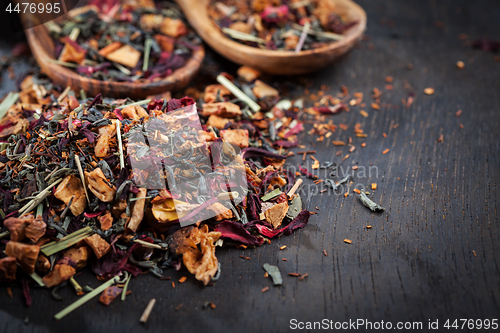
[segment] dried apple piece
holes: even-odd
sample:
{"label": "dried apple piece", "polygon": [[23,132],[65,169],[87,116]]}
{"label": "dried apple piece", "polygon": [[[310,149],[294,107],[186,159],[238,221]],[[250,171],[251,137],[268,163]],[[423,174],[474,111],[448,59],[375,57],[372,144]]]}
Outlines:
{"label": "dried apple piece", "polygon": [[123,65],[129,67],[134,68],[137,64],[141,57],[141,52],[135,49],[129,45],[125,45],[120,48],[108,54],[106,57],[109,60]]}
{"label": "dried apple piece", "polygon": [[5,252],[8,256],[16,258],[17,262],[28,274],[33,274],[35,269],[36,262],[40,251],[40,247],[35,245],[29,245],[13,241],[9,241],[6,246]]}
{"label": "dried apple piece", "polygon": [[107,242],[101,237],[97,234],[95,234],[91,236],[86,238],[85,241],[90,247],[93,251],[98,259],[99,259],[111,251],[111,247],[108,242]]}
{"label": "dried apple piece", "polygon": [[116,186],[110,186],[110,184],[99,167],[90,172],[85,171],[85,174],[88,185],[88,187],[101,201],[105,202],[109,202],[113,201],[114,196],[116,193]]}
{"label": "dried apple piece", "polygon": [[239,106],[235,104],[228,102],[223,102],[219,103],[209,103],[203,104],[202,109],[202,115],[204,116],[217,115],[223,117],[232,118],[242,114],[242,112]]}
{"label": "dried apple piece", "polygon": [[42,279],[46,287],[50,288],[58,285],[74,276],[76,272],[75,268],[65,264],[56,264],[51,272]]}
{"label": "dried apple piece", "polygon": [[85,194],[85,191],[80,179],[73,175],[69,175],[58,185],[54,194],[56,198],[62,201],[67,205],[68,205],[72,198],[73,199],[70,207],[70,211],[76,216],[80,215],[83,212],[87,205]]}

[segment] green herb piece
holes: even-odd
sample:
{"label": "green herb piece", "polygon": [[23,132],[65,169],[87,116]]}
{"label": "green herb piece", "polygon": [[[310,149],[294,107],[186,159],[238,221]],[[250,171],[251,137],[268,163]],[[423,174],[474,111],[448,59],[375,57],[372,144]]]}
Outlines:
{"label": "green herb piece", "polygon": [[17,101],[19,97],[19,93],[14,93],[10,92],[4,99],[0,105],[0,119],[1,119],[6,115],[8,111]]}
{"label": "green herb piece", "polygon": [[265,270],[271,277],[273,281],[274,285],[282,285],[283,282],[281,274],[279,268],[276,266],[271,265],[267,263],[266,262],[263,266],[263,267]]}
{"label": "green herb piece", "polygon": [[42,287],[45,287],[45,285],[42,278],[35,272],[31,274],[30,273],[30,277]]}
{"label": "green herb piece", "polygon": [[1,239],[10,235],[10,231],[7,230],[7,231],[0,233],[0,239]]}
{"label": "green herb piece", "polygon": [[74,288],[78,296],[79,294],[79,296],[83,295],[83,290],[82,288],[74,278],[75,277],[70,277],[69,282],[70,280],[70,282]]}
{"label": "green herb piece", "polygon": [[117,109],[122,109],[129,106],[138,105],[142,105],[147,104],[152,100],[150,99],[146,99],[144,100],[143,100],[128,104],[120,106],[114,107]]}
{"label": "green herb piece", "polygon": [[[80,97],[82,100],[86,100],[87,98],[86,94],[83,88],[82,90],[81,88],[80,93]],[[73,111],[77,112],[76,109]],[[79,107],[81,107],[80,105]]]}
{"label": "green herb piece", "polygon": [[245,33],[235,30],[225,27],[221,29],[223,30],[221,31],[233,38],[246,41],[250,41],[265,44],[266,42],[264,39]]}
{"label": "green herb piece", "polygon": [[148,69],[150,53],[152,44],[152,40],[151,38],[147,38],[145,42],[145,50],[144,54],[143,71],[145,71]]}
{"label": "green herb piece", "polygon": [[120,169],[121,169],[125,168],[125,164],[124,160],[123,149],[122,139],[121,132],[121,124],[119,120],[116,120],[116,124],[117,134],[118,144],[120,159]]}
{"label": "green herb piece", "polygon": [[48,196],[51,194],[50,190],[56,185],[63,180],[61,178],[50,185],[41,192],[38,195],[19,210],[19,214],[21,215],[25,213],[30,211],[41,202]]}
{"label": "green herb piece", "polygon": [[362,204],[371,210],[375,212],[380,211],[384,211],[385,209],[368,198],[365,193],[361,192],[360,193],[360,200]]}
{"label": "green herb piece", "polygon": [[118,277],[119,276],[115,276],[115,277],[104,283],[97,288],[82,297],[55,315],[54,317],[57,321],[61,319],[79,307],[84,304],[91,299],[97,296],[103,291],[107,288],[112,285],[117,281]]}
{"label": "green herb piece", "polygon": [[289,208],[286,214],[286,216],[292,220],[296,217],[298,216],[298,215],[302,210],[302,202],[301,198],[298,194],[290,201],[289,206]]}
{"label": "green herb piece", "polygon": [[280,195],[283,192],[278,188],[274,190],[265,195],[260,199],[263,201],[267,201],[276,197]]}
{"label": "green herb piece", "polygon": [[63,66],[73,68],[77,68],[78,66],[77,64],[66,62],[49,58],[47,58],[47,60],[48,62]]}
{"label": "green herb piece", "polygon": [[256,112],[260,111],[261,107],[254,101],[223,75],[218,75],[216,79],[221,84],[225,87],[235,96],[246,103],[254,112]]}
{"label": "green herb piece", "polygon": [[124,301],[125,300],[128,287],[130,280],[132,276],[132,274],[130,274],[123,288],[121,296],[121,301]]}
{"label": "green herb piece", "polygon": [[[329,32],[317,31],[312,30],[308,29],[307,33],[313,35],[321,37],[328,38],[334,40],[340,40],[344,39],[344,36],[342,35],[337,34]],[[301,32],[305,30],[305,27],[302,26],[298,24],[295,23],[291,26],[295,29],[301,31]]]}
{"label": "green herb piece", "polygon": [[94,233],[91,227],[85,227],[74,232],[60,239],[61,240],[51,242],[42,246],[40,249],[46,256],[49,256],[65,249],[92,235]]}

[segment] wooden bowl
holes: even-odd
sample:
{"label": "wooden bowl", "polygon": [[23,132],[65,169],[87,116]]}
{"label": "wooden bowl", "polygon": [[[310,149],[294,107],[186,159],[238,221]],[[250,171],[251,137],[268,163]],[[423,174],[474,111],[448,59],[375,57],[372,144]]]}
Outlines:
{"label": "wooden bowl", "polygon": [[54,43],[47,29],[43,24],[39,26],[26,30],[27,39],[33,55],[44,73],[50,77],[55,83],[64,86],[69,86],[78,91],[82,89],[90,96],[95,96],[101,92],[104,97],[122,98],[129,97],[133,99],[141,99],[147,96],[159,94],[169,91],[175,91],[184,88],[197,73],[204,58],[205,53],[202,45],[199,50],[194,51],[190,59],[186,62],[185,66],[176,70],[169,76],[159,81],[144,83],[116,82],[102,81],[82,76],[68,68],[57,64],[52,63],[47,59],[54,59]]}
{"label": "wooden bowl", "polygon": [[361,37],[366,27],[366,13],[359,5],[349,0],[332,0],[341,10],[345,11],[349,21],[358,21],[356,25],[346,31],[345,38],[322,47],[297,53],[293,51],[271,51],[249,46],[236,42],[226,37],[208,15],[207,8],[208,0],[176,0],[177,4],[182,8],[184,15],[200,37],[216,51],[223,56],[241,65],[246,65],[266,73],[282,75],[302,74],[316,71],[330,64],[350,50]]}

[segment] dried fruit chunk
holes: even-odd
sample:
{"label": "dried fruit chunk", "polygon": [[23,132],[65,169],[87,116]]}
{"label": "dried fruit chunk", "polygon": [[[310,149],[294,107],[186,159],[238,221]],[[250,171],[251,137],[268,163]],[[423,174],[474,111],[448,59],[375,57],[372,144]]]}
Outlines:
{"label": "dried fruit chunk", "polygon": [[85,196],[85,191],[82,184],[80,179],[73,175],[69,175],[58,185],[54,195],[56,198],[62,201],[67,205],[71,200],[73,198],[70,208],[70,211],[76,216],[80,215],[85,209],[87,204]]}
{"label": "dried fruit chunk", "polygon": [[241,66],[237,71],[238,76],[248,82],[252,82],[256,80],[261,74],[259,71],[247,66]]}
{"label": "dried fruit chunk", "polygon": [[278,228],[281,224],[285,216],[288,211],[288,203],[286,202],[282,202],[284,203],[277,204],[268,209],[264,212],[265,219],[272,225],[274,229]]}
{"label": "dried fruit chunk", "polygon": [[106,57],[109,60],[132,68],[136,67],[137,64],[141,56],[141,52],[135,49],[129,45],[125,45],[120,48],[108,54]]}
{"label": "dried fruit chunk", "polygon": [[168,52],[170,53],[174,51],[175,39],[162,35],[158,34],[154,36],[154,37],[156,41],[160,47],[162,51]]}
{"label": "dried fruit chunk", "polygon": [[249,143],[249,137],[248,130],[244,129],[236,129],[232,130],[221,130],[220,134],[224,141],[238,145],[240,148],[244,148],[248,147]]}
{"label": "dried fruit chunk", "polygon": [[140,17],[140,24],[141,28],[147,31],[151,31],[154,29],[158,29],[161,27],[163,19],[163,15],[155,14],[145,14]]}
{"label": "dried fruit chunk", "polygon": [[90,172],[85,171],[85,174],[88,185],[88,187],[101,201],[105,202],[109,202],[113,201],[114,196],[116,192],[116,187],[114,186],[111,187],[108,182],[101,169],[97,168]]}
{"label": "dried fruit chunk", "polygon": [[72,277],[76,272],[75,268],[65,264],[56,264],[51,272],[47,276],[43,277],[43,281],[46,287],[50,288],[58,285]]}
{"label": "dried fruit chunk", "polygon": [[93,251],[98,259],[99,259],[108,253],[111,249],[111,247],[108,242],[107,242],[97,234],[95,234],[91,236],[86,238],[85,241],[90,247]]}
{"label": "dried fruit chunk", "polygon": [[31,223],[27,225],[25,229],[25,233],[26,237],[32,241],[34,243],[38,242],[38,241],[45,233],[46,229],[46,225],[44,221],[43,222],[43,218],[41,215],[36,218]]}
{"label": "dried fruit chunk", "polygon": [[139,199],[141,198],[145,198],[147,194],[147,190],[144,188],[138,188],[139,192],[136,195],[136,199],[132,212],[132,216],[129,221],[127,228],[135,232],[143,219],[144,213],[145,199]]}
{"label": "dried fruit chunk", "polygon": [[64,257],[66,257],[73,261],[76,265],[76,269],[79,270],[86,266],[88,258],[89,258],[90,250],[87,246],[81,246],[77,248],[71,248],[64,252],[63,258]]}
{"label": "dried fruit chunk", "polygon": [[110,212],[106,212],[106,213],[102,215],[97,218],[100,224],[101,228],[101,230],[105,231],[110,229],[113,223],[113,218]]}
{"label": "dried fruit chunk", "polygon": [[220,117],[216,115],[211,115],[208,120],[206,124],[207,126],[211,126],[218,129],[223,129],[230,121],[229,119]]}
{"label": "dried fruit chunk", "polygon": [[109,54],[117,50],[123,46],[123,44],[119,42],[114,42],[104,47],[98,52],[101,56],[105,57]]}
{"label": "dried fruit chunk", "polygon": [[235,104],[228,102],[223,102],[219,103],[209,103],[203,104],[202,109],[202,115],[204,116],[217,115],[223,117],[232,118],[242,114],[242,112],[239,106]]}
{"label": "dried fruit chunk", "polygon": [[21,241],[25,238],[25,229],[27,225],[34,221],[34,216],[31,214],[26,216],[18,218],[14,217],[9,217],[4,221],[4,225],[10,232],[11,240],[16,242]]}
{"label": "dried fruit chunk", "polygon": [[248,34],[250,34],[252,29],[252,26],[244,22],[238,21],[234,23],[232,23],[229,27],[230,29],[242,32]]}
{"label": "dried fruit chunk", "polygon": [[270,86],[259,80],[257,80],[252,90],[255,96],[259,99],[270,97],[278,97],[279,95],[279,91],[274,88]]}
{"label": "dried fruit chunk", "polygon": [[165,35],[176,38],[177,37],[185,35],[188,32],[186,27],[183,22],[179,19],[173,19],[169,17],[165,17],[162,22],[161,24],[160,31]]}
{"label": "dried fruit chunk", "polygon": [[122,115],[126,118],[137,120],[139,120],[143,118],[148,121],[149,117],[149,116],[145,109],[138,105],[132,105],[125,107],[122,111]]}
{"label": "dried fruit chunk", "polygon": [[83,63],[86,53],[85,49],[84,49],[76,44],[76,42],[71,41],[68,37],[65,41],[65,46],[60,56],[60,60],[64,62],[71,62],[79,64]]}
{"label": "dried fruit chunk", "polygon": [[17,268],[16,259],[12,257],[7,257],[0,259],[0,283],[3,283],[15,281]]}
{"label": "dried fruit chunk", "polygon": [[201,234],[197,234],[200,239],[200,244],[201,251],[197,249],[190,249],[183,253],[183,262],[190,273],[194,274],[196,279],[203,282],[206,286],[210,282],[212,278],[216,273],[218,269],[218,262],[215,256],[215,243],[219,238],[221,234],[220,232],[208,232],[208,226],[204,225],[201,229]]}
{"label": "dried fruit chunk", "polygon": [[215,219],[216,221],[220,221],[232,218],[234,215],[232,211],[220,203],[218,202],[217,202],[206,208],[209,210],[213,211],[215,215]]}
{"label": "dried fruit chunk", "polygon": [[229,90],[225,87],[223,85],[217,84],[212,84],[214,85],[209,85],[205,88],[204,95],[204,102],[209,103],[213,103],[217,101],[217,97],[222,98],[226,96],[231,94]]}
{"label": "dried fruit chunk", "polygon": [[123,289],[117,286],[110,286],[104,290],[99,299],[99,301],[105,305],[109,305],[114,299],[120,295],[123,290]]}
{"label": "dried fruit chunk", "polygon": [[33,274],[40,249],[40,247],[35,245],[29,245],[13,241],[9,241],[6,246],[5,252],[8,256],[16,258],[17,262],[28,274]]}

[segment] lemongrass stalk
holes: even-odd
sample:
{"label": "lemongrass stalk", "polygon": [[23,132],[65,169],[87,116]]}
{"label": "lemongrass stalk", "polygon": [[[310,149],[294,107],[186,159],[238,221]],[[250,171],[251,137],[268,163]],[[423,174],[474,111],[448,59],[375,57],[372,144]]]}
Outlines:
{"label": "lemongrass stalk", "polygon": [[259,105],[249,97],[235,85],[223,75],[218,75],[217,77],[217,81],[225,87],[234,95],[238,98],[246,103],[254,112],[258,112],[261,109]]}
{"label": "lemongrass stalk", "polygon": [[57,321],[61,319],[79,307],[84,304],[91,299],[97,296],[107,288],[112,285],[117,281],[118,277],[119,276],[115,276],[115,277],[106,282],[102,284],[97,288],[82,297],[55,315],[54,317]]}

